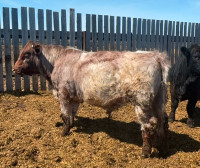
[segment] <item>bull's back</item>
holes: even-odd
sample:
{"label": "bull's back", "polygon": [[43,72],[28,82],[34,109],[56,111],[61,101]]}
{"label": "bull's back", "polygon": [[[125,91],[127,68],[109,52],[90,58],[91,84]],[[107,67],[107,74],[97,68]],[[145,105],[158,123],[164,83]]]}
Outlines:
{"label": "bull's back", "polygon": [[152,57],[145,56],[139,57],[136,55],[131,55],[131,52],[128,52],[123,55],[114,59],[107,61],[94,62],[90,63],[86,66],[82,66],[82,67],[78,72],[75,80],[78,81],[78,86],[82,93],[83,93],[83,97],[84,101],[93,104],[100,106],[107,106],[109,103],[121,100],[129,100],[129,97],[137,101],[148,101],[154,97],[156,92],[159,88],[160,83],[162,74],[159,63]]}

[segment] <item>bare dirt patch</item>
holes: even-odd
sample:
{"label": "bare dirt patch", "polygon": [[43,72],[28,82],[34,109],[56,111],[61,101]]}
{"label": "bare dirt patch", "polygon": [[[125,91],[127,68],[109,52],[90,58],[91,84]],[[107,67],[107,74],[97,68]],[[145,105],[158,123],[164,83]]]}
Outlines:
{"label": "bare dirt patch", "polygon": [[[155,157],[144,159],[140,158],[142,142],[140,127],[138,123],[135,115],[133,106],[129,104],[117,110],[112,113],[113,119],[108,120],[106,112],[103,109],[92,106],[83,103],[79,109],[78,115],[76,118],[75,127],[71,130],[71,134],[65,138],[61,137],[62,127],[62,121],[60,117],[60,110],[58,101],[53,96],[51,92],[28,93],[22,92],[14,92],[10,93],[0,94],[0,167],[88,167],[178,167],[200,167],[200,102],[196,108],[196,128],[188,128],[186,124],[187,115],[186,110],[186,101],[180,104],[176,116],[176,121],[173,123],[169,123],[169,153],[166,158],[161,158]],[[167,106],[168,115],[170,111],[170,100]]]}

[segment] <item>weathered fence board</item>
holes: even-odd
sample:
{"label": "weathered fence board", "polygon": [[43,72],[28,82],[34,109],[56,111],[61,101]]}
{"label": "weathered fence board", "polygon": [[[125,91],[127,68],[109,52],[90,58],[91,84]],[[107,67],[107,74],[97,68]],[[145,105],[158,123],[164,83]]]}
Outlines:
{"label": "weathered fence board", "polygon": [[[166,51],[171,59],[171,64],[174,64],[180,54],[180,47],[185,46],[190,47],[192,43],[200,43],[200,23],[175,22],[175,21],[134,18],[117,16],[117,17],[105,15],[86,14],[86,21],[82,21],[82,14],[80,13],[75,14],[75,9],[69,9],[69,22],[67,22],[66,15],[66,10],[61,9],[60,13],[52,10],[46,10],[46,14],[44,17],[44,10],[40,9],[36,13],[34,8],[21,7],[21,30],[18,26],[18,9],[12,7],[11,14],[11,19],[9,15],[9,8],[3,8],[3,29],[0,28],[0,39],[2,44],[0,46],[0,91],[13,90],[13,84],[15,84],[14,90],[22,90],[21,83],[23,83],[26,91],[31,89],[35,91],[39,89],[46,90],[46,80],[40,75],[40,87],[39,86],[37,76],[34,76],[31,81],[28,76],[25,75],[23,81],[19,75],[12,76],[12,64],[15,63],[19,55],[19,48],[24,46],[27,42],[29,40],[46,44],[53,44],[67,46],[67,45],[88,51],[111,50],[116,50],[121,51],[128,50],[132,51],[139,50],[153,50]],[[82,30],[85,23],[86,22],[86,31]],[[38,23],[38,30],[37,30],[35,21]],[[12,24],[12,28],[10,28],[10,24]],[[67,31],[67,26],[70,29]],[[29,86],[31,82],[32,87]],[[76,23],[75,20],[75,15],[76,17]]]}
{"label": "weathered fence board", "polygon": [[122,51],[126,50],[126,17],[122,17]]}
{"label": "weathered fence board", "polygon": [[91,27],[90,24],[91,21],[90,14],[86,14],[86,41],[85,39],[86,47],[86,51],[90,51],[91,50],[90,47],[91,47],[90,42],[90,30],[91,32],[90,27]]}
{"label": "weathered fence board", "polygon": [[53,21],[54,25],[54,33],[55,43],[56,45],[60,45],[60,38],[59,23],[59,13],[57,12],[53,12],[53,17],[54,23]]}
{"label": "weathered fence board", "polygon": [[[14,60],[14,64],[17,60],[19,55],[19,36],[18,31],[19,33],[18,28],[18,12],[17,8],[12,8],[12,42],[13,48]],[[21,90],[21,79],[19,75],[15,74],[15,90]]]}
{"label": "weathered fence board", "polygon": [[[2,49],[1,40],[2,42],[1,37],[0,35],[0,92],[3,92],[4,90],[3,74],[3,64],[2,51]],[[0,19],[0,28],[1,26],[1,17]],[[1,31],[0,29],[0,33],[1,35]]]}
{"label": "weathered fence board", "polygon": [[101,51],[103,50],[103,19],[102,15],[98,15],[98,50]]}
{"label": "weathered fence board", "polygon": [[92,51],[97,51],[97,39],[96,26],[96,15],[92,15]]}
{"label": "weathered fence board", "polygon": [[[28,27],[27,22],[27,8],[25,7],[21,7],[21,19],[22,35],[22,47],[24,47],[28,41],[28,32],[27,25]],[[29,76],[25,75],[24,76],[24,89],[25,91],[29,91],[30,89],[30,80]]]}
{"label": "weathered fence board", "polygon": [[82,17],[81,13],[78,13],[77,16],[77,48],[82,50],[82,46],[83,48],[82,43],[83,43],[82,40]]}
{"label": "weathered fence board", "polygon": [[12,75],[11,54],[11,42],[9,30],[10,28],[9,8],[3,8],[3,19],[4,33],[5,49],[4,48],[5,55],[4,53],[5,57],[5,62],[6,78],[6,89],[7,91],[11,91],[13,90]]}
{"label": "weathered fence board", "polygon": [[[29,8],[29,19],[30,35],[30,40],[34,41],[35,43],[36,41],[36,33],[35,28],[36,30],[35,21],[35,9],[33,8]],[[34,91],[38,91],[38,77],[37,75],[33,75],[32,79],[32,83],[33,89]]]}
{"label": "weathered fence board", "polygon": [[74,9],[70,9],[70,46],[73,47],[75,46],[75,10]]}
{"label": "weathered fence board", "polygon": [[115,48],[114,43],[115,39],[114,28],[114,23],[115,25],[114,20],[114,16],[110,16],[110,50],[114,50]]}
{"label": "weathered fence board", "polygon": [[104,17],[104,50],[108,50],[108,17],[106,14]]}
{"label": "weathered fence board", "polygon": [[67,46],[67,23],[66,14],[66,10],[63,10],[62,8],[61,13],[61,28],[62,34],[61,32],[62,36],[62,44],[63,46]]}
{"label": "weathered fence board", "polygon": [[121,29],[120,30],[121,23],[121,19],[118,15],[116,23],[116,48],[119,52],[120,51],[120,47],[121,35],[120,31]]}
{"label": "weathered fence board", "polygon": [[132,36],[132,50],[135,51],[136,50],[137,36],[137,19],[135,18],[133,19],[133,23]]}
{"label": "weathered fence board", "polygon": [[150,34],[151,38],[151,50],[154,50],[155,48],[155,40],[156,42],[155,37],[156,37],[155,34],[155,29],[156,31],[155,26],[155,20],[152,20],[151,25],[151,36]]}
{"label": "weathered fence board", "polygon": [[[39,9],[38,12],[38,24],[39,38],[39,42],[44,44],[44,39],[45,41],[44,36],[44,11],[41,9]],[[46,90],[46,81],[44,77],[42,76],[40,76],[40,80],[41,90]]]}
{"label": "weathered fence board", "polygon": [[131,19],[129,16],[127,19],[127,50],[130,51],[131,51]]}

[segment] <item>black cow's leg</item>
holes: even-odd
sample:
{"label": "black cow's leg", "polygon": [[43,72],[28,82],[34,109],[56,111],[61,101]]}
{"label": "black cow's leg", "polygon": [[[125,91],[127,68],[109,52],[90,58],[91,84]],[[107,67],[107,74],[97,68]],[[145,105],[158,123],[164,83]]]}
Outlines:
{"label": "black cow's leg", "polygon": [[178,106],[179,100],[176,98],[172,96],[171,99],[171,113],[169,115],[168,121],[172,123],[173,122],[175,121],[175,113]]}
{"label": "black cow's leg", "polygon": [[190,99],[188,100],[187,109],[188,117],[187,121],[187,125],[192,128],[194,127],[194,118],[193,114],[195,106],[197,102],[197,100],[195,99]]}

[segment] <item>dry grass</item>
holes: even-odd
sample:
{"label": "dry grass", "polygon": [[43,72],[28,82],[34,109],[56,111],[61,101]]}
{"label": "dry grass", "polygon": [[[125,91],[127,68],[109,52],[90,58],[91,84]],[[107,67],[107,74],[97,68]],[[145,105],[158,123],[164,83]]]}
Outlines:
{"label": "dry grass", "polygon": [[[57,101],[50,92],[29,93],[21,92],[14,92],[10,93],[0,94],[0,167],[54,167],[106,167],[200,167],[200,102],[195,110],[197,114],[196,127],[192,129],[187,127],[186,122],[187,115],[185,108],[186,102],[182,102],[179,107],[177,113],[177,121],[170,123],[169,132],[169,153],[166,158],[162,158],[154,157],[142,160],[140,157],[142,141],[141,136],[140,126],[137,122],[133,107],[129,104],[113,112],[113,120],[108,120],[105,111],[99,108],[84,104],[81,105],[78,115],[76,119],[75,126],[68,137],[61,137],[62,126],[62,121],[60,117],[60,109]],[[170,110],[170,102],[168,102],[167,110],[168,114]]]}

